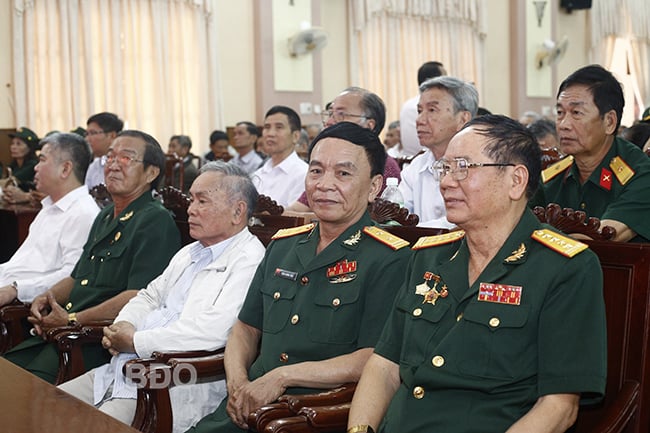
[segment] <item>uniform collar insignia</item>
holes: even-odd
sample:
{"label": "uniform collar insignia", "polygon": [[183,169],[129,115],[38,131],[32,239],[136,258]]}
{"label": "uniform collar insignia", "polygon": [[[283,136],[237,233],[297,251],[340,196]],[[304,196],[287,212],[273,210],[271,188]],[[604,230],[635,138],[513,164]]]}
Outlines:
{"label": "uniform collar insignia", "polygon": [[359,229],[358,231],[347,239],[343,241],[344,244],[348,246],[352,246],[357,245],[360,240],[361,236],[361,232]]}
{"label": "uniform collar insignia", "polygon": [[518,249],[512,252],[510,256],[509,256],[503,260],[507,263],[511,263],[519,261],[523,259],[527,251],[526,246],[522,243],[521,243]]}
{"label": "uniform collar insignia", "polygon": [[134,211],[130,211],[123,216],[118,219],[122,222],[123,222],[127,221],[133,217]]}

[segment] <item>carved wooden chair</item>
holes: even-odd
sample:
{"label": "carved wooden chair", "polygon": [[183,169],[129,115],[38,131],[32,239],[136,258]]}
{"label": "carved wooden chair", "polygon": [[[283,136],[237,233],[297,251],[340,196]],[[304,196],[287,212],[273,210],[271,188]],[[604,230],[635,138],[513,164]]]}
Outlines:
{"label": "carved wooden chair", "polygon": [[616,234],[616,230],[612,227],[608,226],[600,227],[600,219],[593,217],[587,217],[585,212],[568,208],[561,208],[558,204],[550,203],[545,207],[537,206],[532,210],[541,222],[549,224],[567,234],[579,233],[595,240],[611,240]]}
{"label": "carved wooden chair", "polygon": [[249,231],[258,237],[265,247],[270,243],[272,237],[279,229],[304,225],[306,222],[303,216],[290,216],[282,215],[284,208],[268,196],[260,194],[258,197],[257,206],[249,222]]}
{"label": "carved wooden chair", "polygon": [[11,303],[1,308],[0,309],[0,354],[3,354],[13,347],[22,342],[28,336],[25,332],[23,324],[30,313],[30,304],[15,300]]}
{"label": "carved wooden chair", "polygon": [[377,197],[374,202],[370,204],[368,209],[371,217],[374,221],[380,224],[385,224],[391,222],[410,227],[418,225],[419,217],[415,214],[410,214],[407,208],[402,207],[395,203]]}
{"label": "carved wooden chair", "polygon": [[417,154],[410,156],[401,157],[395,158],[399,166],[400,170],[403,170],[405,165],[411,163],[413,159],[422,154],[426,151],[424,150],[420,150]]}
{"label": "carved wooden chair", "polygon": [[[165,157],[164,182],[165,186],[171,186],[175,187],[180,190],[183,190],[184,186],[184,167],[182,158],[174,153],[164,155]],[[175,176],[177,172],[177,179],[175,179]]]}
{"label": "carved wooden chair", "polygon": [[97,185],[90,189],[89,193],[95,200],[95,201],[100,208],[101,209],[112,203],[112,197],[108,191],[105,184],[102,183]]}
{"label": "carved wooden chair", "polygon": [[180,233],[182,245],[187,245],[195,240],[190,236],[189,231],[188,216],[187,212],[190,202],[190,198],[179,189],[172,186],[164,186],[159,192],[159,194],[165,207],[172,212],[174,220]]}
{"label": "carved wooden chair", "polygon": [[541,160],[542,166],[542,170],[555,163],[565,157],[556,147],[551,147],[549,148],[542,149],[542,155]]}

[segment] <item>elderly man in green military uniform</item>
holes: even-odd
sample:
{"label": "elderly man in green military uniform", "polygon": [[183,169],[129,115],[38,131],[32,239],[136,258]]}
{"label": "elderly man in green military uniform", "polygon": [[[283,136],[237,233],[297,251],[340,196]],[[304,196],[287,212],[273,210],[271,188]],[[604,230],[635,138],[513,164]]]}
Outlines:
{"label": "elderly man in green military uniform", "polygon": [[374,431],[409,433],[414,432],[564,432],[576,420],[579,398],[596,399],[604,394],[606,373],[606,332],[601,269],[596,255],[581,243],[540,224],[526,204],[539,185],[540,150],[532,134],[519,123],[504,116],[485,115],[470,121],[451,141],[443,158],[434,164],[449,219],[464,230],[419,239],[407,271],[407,277],[375,349],[364,370],[351,405],[348,424],[350,433]]}
{"label": "elderly man in green military uniform", "polygon": [[361,371],[375,344],[397,289],[400,285],[409,255],[408,243],[374,226],[367,212],[368,203],[374,200],[381,186],[386,155],[378,136],[369,130],[348,121],[324,129],[314,140],[310,154],[309,170],[305,182],[310,206],[320,220],[318,224],[282,230],[277,233],[256,273],[241,312],[226,346],[225,363],[228,397],[214,413],[205,418],[191,431],[206,432],[240,431],[247,428],[247,416],[253,410],[276,399],[283,393],[301,393],[330,388],[359,379]]}
{"label": "elderly man in green military uniform", "polygon": [[[130,298],[162,272],[180,245],[180,235],[169,212],[152,197],[151,191],[157,184],[164,166],[164,154],[157,141],[149,135],[140,131],[128,130],[120,133],[106,154],[105,175],[106,185],[114,202],[102,210],[95,220],[82,254],[71,275],[60,281],[43,294],[36,297],[32,303],[30,321],[38,335],[18,345],[4,355],[9,360],[50,382],[55,382],[58,366],[58,356],[55,348],[43,341],[42,337],[47,329],[72,324],[85,324],[93,321],[113,319]],[[98,345],[84,348],[84,367],[90,369],[107,362],[111,356]]]}
{"label": "elderly man in green military uniform", "polygon": [[586,211],[586,215],[601,218],[601,225],[613,226],[617,232],[614,240],[650,242],[650,173],[650,159],[636,146],[616,136],[620,124],[625,100],[621,85],[611,73],[597,64],[581,68],[566,78],[560,86],[557,98],[557,128],[561,151],[570,156],[545,169],[542,175],[544,203],[537,200],[536,204],[556,203],[561,206]]}

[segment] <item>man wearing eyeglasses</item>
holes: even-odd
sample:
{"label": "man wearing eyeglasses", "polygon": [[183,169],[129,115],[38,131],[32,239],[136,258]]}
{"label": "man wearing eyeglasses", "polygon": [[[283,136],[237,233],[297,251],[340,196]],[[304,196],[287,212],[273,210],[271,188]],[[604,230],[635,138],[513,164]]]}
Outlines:
{"label": "man wearing eyeglasses", "polygon": [[[379,135],[385,124],[385,105],[382,99],[374,93],[362,88],[353,86],[345,89],[331,102],[327,104],[326,110],[321,113],[323,125],[326,128],[344,121],[355,123]],[[400,169],[395,159],[389,156],[386,161],[380,195],[386,187],[386,178],[393,177],[401,179]],[[311,211],[307,197],[307,193],[303,192],[301,196],[287,208],[288,211],[302,213]]]}
{"label": "man wearing eyeglasses", "polygon": [[[71,274],[34,299],[31,305],[31,315],[28,319],[36,336],[21,343],[5,354],[6,358],[49,382],[55,382],[58,366],[57,349],[43,340],[44,332],[52,328],[68,325],[77,326],[97,321],[114,319],[122,307],[141,289],[162,272],[180,246],[180,234],[170,214],[151,194],[161,177],[165,156],[158,142],[148,134],[133,130],[120,132],[104,157],[106,186],[114,202],[100,212],[94,222],[82,253]],[[90,369],[108,361],[109,356],[101,347],[87,346],[84,350],[84,367]]]}
{"label": "man wearing eyeglasses", "polygon": [[417,432],[563,432],[575,422],[579,401],[596,401],[604,395],[606,379],[606,336],[602,273],[597,256],[584,245],[540,223],[526,204],[538,188],[542,153],[531,132],[516,121],[503,116],[487,115],[475,118],[451,139],[443,158],[436,163],[433,170],[439,181],[449,220],[463,230],[420,239],[415,246],[405,280],[373,354],[364,368],[349,412],[349,432]]}
{"label": "man wearing eyeglasses", "polygon": [[421,145],[427,149],[424,153],[416,157],[402,172],[402,179],[399,185],[399,189],[404,199],[404,205],[409,211],[419,216],[418,226],[426,227],[449,228],[454,227],[446,218],[445,207],[432,168],[433,163],[443,156],[452,137],[462,128],[464,124],[476,115],[478,108],[478,92],[472,84],[450,76],[441,76],[424,81],[420,87],[420,98],[417,105],[416,129]]}
{"label": "man wearing eyeglasses", "polygon": [[123,128],[123,122],[116,114],[105,112],[91,115],[87,121],[86,139],[92,148],[94,159],[89,167],[86,176],[85,183],[90,190],[96,185],[104,183],[104,165],[101,159],[107,152],[111,144],[118,134]]}

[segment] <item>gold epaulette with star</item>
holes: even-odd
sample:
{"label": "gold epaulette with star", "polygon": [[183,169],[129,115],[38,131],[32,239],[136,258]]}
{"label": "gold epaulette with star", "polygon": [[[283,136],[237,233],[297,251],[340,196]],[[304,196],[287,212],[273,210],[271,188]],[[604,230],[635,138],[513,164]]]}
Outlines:
{"label": "gold epaulette with star", "polygon": [[610,162],[610,167],[621,185],[624,185],[634,176],[635,172],[620,156],[615,156]]}
{"label": "gold epaulette with star", "polygon": [[378,241],[388,246],[394,250],[397,250],[409,245],[409,242],[382,229],[378,227],[374,226],[367,226],[363,228],[363,232]]}
{"label": "gold epaulette with star", "polygon": [[544,169],[541,174],[542,182],[545,183],[555,177],[559,174],[563,172],[572,165],[574,158],[572,155],[569,155],[557,162]]}
{"label": "gold epaulette with star", "polygon": [[271,239],[274,240],[293,236],[311,231],[315,227],[315,223],[312,223],[301,226],[288,228],[280,229],[273,235]]}
{"label": "gold epaulette with star", "polygon": [[534,231],[531,237],[545,246],[567,257],[571,258],[588,248],[587,244],[581,242],[548,229],[540,229]]}
{"label": "gold epaulette with star", "polygon": [[461,239],[465,236],[465,230],[459,230],[444,234],[433,236],[428,236],[419,238],[415,245],[412,248],[412,250],[416,250],[442,245],[449,243],[455,242]]}

